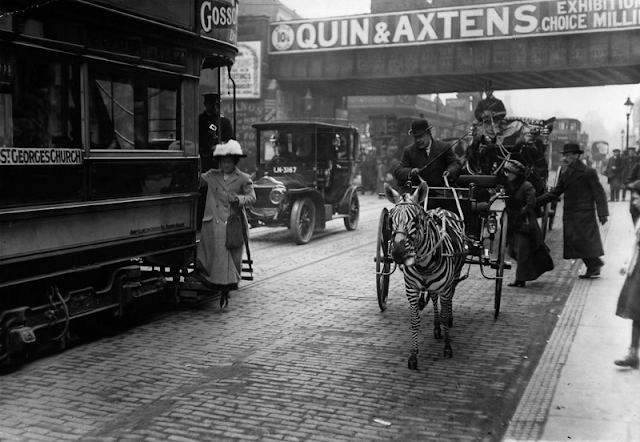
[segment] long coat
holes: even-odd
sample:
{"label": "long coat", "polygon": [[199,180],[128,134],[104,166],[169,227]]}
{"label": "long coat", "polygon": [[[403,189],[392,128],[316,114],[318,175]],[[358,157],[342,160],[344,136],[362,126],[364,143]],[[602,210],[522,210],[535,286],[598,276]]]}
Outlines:
{"label": "long coat", "polygon": [[617,305],[616,315],[627,319],[631,319],[636,321],[640,321],[640,260],[637,258],[640,253],[640,223],[636,223],[636,234],[634,250],[628,266],[626,278],[620,293]]}
{"label": "long coat", "polygon": [[[535,280],[545,272],[553,270],[554,266],[547,247],[544,243],[534,210],[536,206],[536,192],[532,184],[522,178],[516,182],[508,184],[506,193],[508,197],[505,209],[508,215],[507,238],[508,253],[517,263],[515,280],[520,281],[530,281]],[[525,224],[529,224],[529,229],[525,232],[521,228]]]}
{"label": "long coat", "polygon": [[543,205],[558,198],[564,193],[563,225],[564,247],[563,258],[568,259],[589,258],[598,257],[604,255],[597,217],[609,216],[606,193],[594,169],[585,165],[579,158],[571,166],[563,166],[556,186],[547,193],[537,198],[537,205]]}
{"label": "long coat", "polygon": [[[444,187],[445,183],[442,174],[448,170],[451,175],[450,181],[455,181],[459,176],[461,172],[461,165],[450,144],[432,138],[430,153],[427,157],[425,149],[418,149],[414,144],[404,147],[402,157],[400,162],[393,171],[393,175],[396,179],[399,186],[403,187],[409,179],[412,168],[422,169],[424,166],[428,166],[420,174],[430,187]],[[417,187],[420,183],[419,177],[412,178],[412,185]]]}
{"label": "long coat", "polygon": [[623,183],[623,179],[625,175],[625,163],[624,159],[620,156],[616,157],[615,156],[608,159],[606,170],[606,175],[609,183],[613,189],[619,189]]}
{"label": "long coat", "polygon": [[225,247],[226,237],[226,223],[232,212],[231,201],[238,197],[238,210],[242,210],[246,232],[248,232],[248,227],[245,209],[257,200],[250,176],[234,168],[225,181],[222,170],[213,169],[201,174],[201,186],[207,186],[208,190],[200,241],[197,248],[196,274],[200,280],[217,288],[229,290],[236,289],[240,278],[242,256],[244,249],[244,242],[242,247],[230,251]]}

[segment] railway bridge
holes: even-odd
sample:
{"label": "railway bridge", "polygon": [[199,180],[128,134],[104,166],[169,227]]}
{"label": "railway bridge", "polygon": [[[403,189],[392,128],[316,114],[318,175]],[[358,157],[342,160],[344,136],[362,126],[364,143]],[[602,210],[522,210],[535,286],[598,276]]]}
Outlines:
{"label": "railway bridge", "polygon": [[636,83],[640,81],[640,0],[570,0],[476,1],[404,2],[405,6],[417,6],[411,10],[397,10],[404,3],[372,1],[372,14],[332,18],[290,20],[270,23],[268,47],[269,72],[283,87],[348,96],[367,95],[393,95],[480,91],[484,79],[490,79],[502,90],[560,87],[570,87]]}

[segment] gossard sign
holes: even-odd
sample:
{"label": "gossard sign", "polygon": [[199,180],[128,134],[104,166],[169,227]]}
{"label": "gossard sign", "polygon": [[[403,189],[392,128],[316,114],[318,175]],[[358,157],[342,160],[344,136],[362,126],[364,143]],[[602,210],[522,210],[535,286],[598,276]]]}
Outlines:
{"label": "gossard sign", "polygon": [[489,40],[591,32],[640,29],[640,0],[530,0],[506,2],[474,6],[458,6],[392,13],[362,15],[329,19],[301,20],[274,23],[270,25],[270,54],[415,45],[478,40]]}

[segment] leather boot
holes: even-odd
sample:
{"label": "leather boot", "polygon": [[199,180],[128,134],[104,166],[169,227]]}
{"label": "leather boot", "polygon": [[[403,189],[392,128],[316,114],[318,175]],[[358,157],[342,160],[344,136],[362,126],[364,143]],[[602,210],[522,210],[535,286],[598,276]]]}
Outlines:
{"label": "leather boot", "polygon": [[640,364],[640,360],[638,356],[638,348],[631,347],[628,355],[623,359],[614,361],[615,365],[623,367],[629,367],[634,369],[638,368]]}

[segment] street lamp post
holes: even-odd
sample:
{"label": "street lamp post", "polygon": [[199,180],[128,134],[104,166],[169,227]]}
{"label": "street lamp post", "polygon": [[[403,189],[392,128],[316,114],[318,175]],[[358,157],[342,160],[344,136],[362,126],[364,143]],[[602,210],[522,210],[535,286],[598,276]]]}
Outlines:
{"label": "street lamp post", "polygon": [[624,105],[626,108],[626,150],[628,153],[629,145],[629,120],[632,109],[634,105],[634,104],[630,99],[629,95]]}

